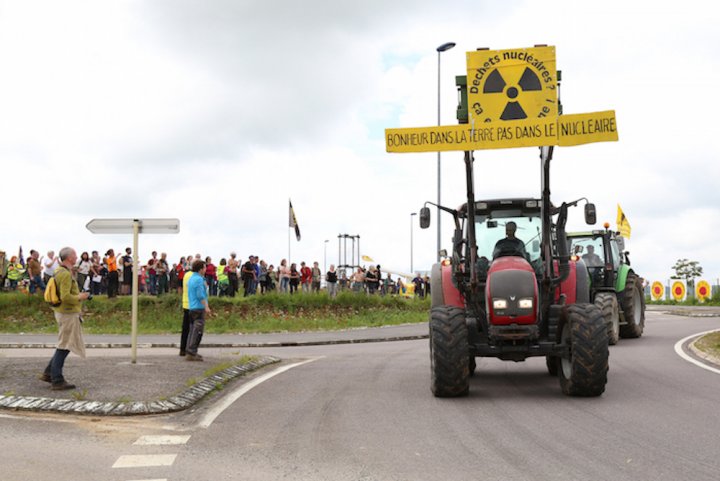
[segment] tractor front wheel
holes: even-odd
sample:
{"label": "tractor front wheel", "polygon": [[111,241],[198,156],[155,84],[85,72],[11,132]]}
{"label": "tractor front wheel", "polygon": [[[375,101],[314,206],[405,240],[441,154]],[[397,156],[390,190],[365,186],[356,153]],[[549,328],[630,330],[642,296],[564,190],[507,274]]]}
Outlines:
{"label": "tractor front wheel", "polygon": [[566,313],[561,332],[561,342],[569,347],[569,353],[560,359],[558,374],[562,390],[566,395],[591,397],[600,395],[604,392],[607,381],[608,361],[609,354],[607,326],[600,310],[593,304],[574,304],[567,307]]}
{"label": "tractor front wheel", "polygon": [[444,305],[431,308],[429,331],[431,371],[431,390],[436,397],[455,397],[467,395],[469,390],[469,354],[468,333],[464,310],[450,306]]}

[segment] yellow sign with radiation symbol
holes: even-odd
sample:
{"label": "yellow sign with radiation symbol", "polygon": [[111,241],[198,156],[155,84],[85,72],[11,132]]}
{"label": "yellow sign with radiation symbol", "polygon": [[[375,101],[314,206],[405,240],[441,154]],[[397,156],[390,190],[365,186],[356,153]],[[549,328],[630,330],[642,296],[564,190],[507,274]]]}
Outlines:
{"label": "yellow sign with radiation symbol", "polygon": [[544,118],[555,118],[558,114],[555,46],[501,50],[481,50],[467,53],[467,75],[468,107],[470,122],[476,125],[488,122]]}
{"label": "yellow sign with radiation symbol", "polygon": [[664,286],[661,282],[657,281],[654,281],[651,287],[651,293],[653,300],[659,300],[664,299],[665,290]]}
{"label": "yellow sign with radiation symbol", "polygon": [[671,292],[673,299],[677,301],[681,301],[685,299],[686,293],[686,287],[683,281],[676,280],[672,283]]}
{"label": "yellow sign with radiation symbol", "polygon": [[697,284],[695,289],[696,297],[699,300],[703,301],[709,299],[711,296],[711,288],[708,282],[704,280],[700,280]]}

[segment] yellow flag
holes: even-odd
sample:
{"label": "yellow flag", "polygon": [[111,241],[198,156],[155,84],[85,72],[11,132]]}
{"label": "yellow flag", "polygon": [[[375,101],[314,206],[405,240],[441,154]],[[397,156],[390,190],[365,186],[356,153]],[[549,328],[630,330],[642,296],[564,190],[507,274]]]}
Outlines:
{"label": "yellow flag", "polygon": [[621,208],[619,204],[617,206],[617,227],[622,236],[629,239],[631,235],[631,227],[627,218]]}

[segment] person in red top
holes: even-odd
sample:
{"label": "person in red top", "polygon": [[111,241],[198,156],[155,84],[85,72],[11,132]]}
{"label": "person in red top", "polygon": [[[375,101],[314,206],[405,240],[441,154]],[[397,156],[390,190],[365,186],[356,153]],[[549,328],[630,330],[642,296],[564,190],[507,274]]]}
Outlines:
{"label": "person in red top", "polygon": [[149,280],[149,286],[148,290],[149,294],[153,295],[157,295],[157,272],[155,266],[158,260],[156,251],[152,251],[151,255],[153,256],[148,260],[147,265],[147,269]]}
{"label": "person in red top", "polygon": [[185,257],[181,257],[179,262],[175,268],[178,281],[177,293],[182,295],[183,287],[183,281],[185,273],[185,269],[184,266],[186,261]]}
{"label": "person in red top", "polygon": [[312,280],[312,270],[304,263],[306,262],[301,262],[301,267],[300,271],[302,288],[302,292],[305,293],[310,292],[310,288]]}
{"label": "person in red top", "polygon": [[205,277],[208,287],[209,291],[209,295],[213,296],[217,296],[217,270],[216,266],[212,262],[211,257],[207,256],[205,260],[206,264],[206,268]]}

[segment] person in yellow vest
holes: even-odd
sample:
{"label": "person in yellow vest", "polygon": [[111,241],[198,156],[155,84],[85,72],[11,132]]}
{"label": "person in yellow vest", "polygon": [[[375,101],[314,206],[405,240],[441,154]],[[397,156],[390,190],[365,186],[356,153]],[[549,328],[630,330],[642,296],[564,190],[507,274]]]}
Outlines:
{"label": "person in yellow vest", "polygon": [[24,277],[26,272],[25,268],[22,264],[17,261],[17,256],[11,256],[10,262],[8,266],[7,277],[9,285],[9,290],[15,290],[18,284]]}
{"label": "person in yellow vest", "polygon": [[40,379],[46,382],[51,382],[51,390],[64,390],[75,389],[76,386],[67,382],[63,375],[64,362],[69,353],[72,352],[85,359],[85,348],[82,331],[81,302],[90,297],[88,292],[81,292],[72,271],[77,261],[77,255],[75,250],[69,247],[65,247],[59,253],[60,263],[54,274],[61,302],[59,306],[53,308],[55,318],[58,324],[59,332],[59,341],[55,352]]}
{"label": "person in yellow vest", "polygon": [[184,275],[182,282],[183,282],[182,297],[182,304],[183,312],[182,327],[179,356],[186,356],[186,350],[191,324],[189,309],[189,300],[187,287],[189,279],[196,273],[189,269]]}
{"label": "person in yellow vest", "polygon": [[218,294],[220,296],[227,296],[229,288],[229,279],[227,271],[226,273],[227,262],[225,258],[222,258],[217,268]]}

